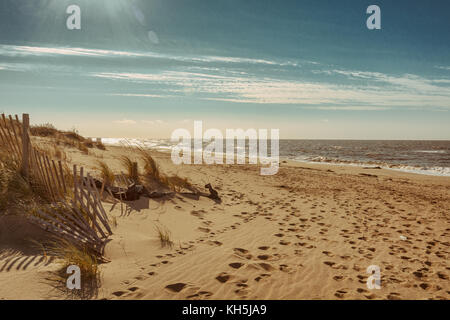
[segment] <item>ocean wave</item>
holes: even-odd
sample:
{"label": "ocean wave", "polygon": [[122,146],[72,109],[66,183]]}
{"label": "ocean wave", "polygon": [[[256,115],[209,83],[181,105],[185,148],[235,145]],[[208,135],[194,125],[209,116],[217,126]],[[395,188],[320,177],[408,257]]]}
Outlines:
{"label": "ocean wave", "polygon": [[412,152],[421,153],[434,153],[443,154],[447,152],[444,150],[416,150]]}
{"label": "ocean wave", "polygon": [[413,173],[429,175],[438,176],[450,176],[450,167],[440,167],[436,166],[432,167],[417,166],[397,164],[393,164],[384,162],[376,161],[367,161],[349,160],[330,158],[322,156],[304,156],[300,157],[296,157],[290,160],[302,162],[311,163],[323,163],[335,165],[347,165],[351,166],[380,168],[399,171]]}
{"label": "ocean wave", "polygon": [[174,146],[172,144],[168,143],[164,140],[150,139],[125,138],[124,138],[101,138],[101,140],[104,145],[117,146],[138,146],[151,149],[171,150]]}

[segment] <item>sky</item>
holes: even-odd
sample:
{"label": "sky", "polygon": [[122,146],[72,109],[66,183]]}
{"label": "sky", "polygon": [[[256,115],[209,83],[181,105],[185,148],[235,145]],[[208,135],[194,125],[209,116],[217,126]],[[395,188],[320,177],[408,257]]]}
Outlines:
{"label": "sky", "polygon": [[[95,137],[168,138],[174,129],[183,128],[193,131],[193,120],[202,120],[204,128],[280,129],[280,138],[289,139],[450,139],[450,1],[396,1],[252,0],[94,0],[1,0],[0,5],[0,111],[9,114],[29,113],[33,124],[52,123],[62,129],[77,129],[82,135]],[[381,8],[381,30],[370,30],[366,27],[367,7],[374,4]],[[68,30],[66,8],[77,4],[81,10],[81,30]]]}

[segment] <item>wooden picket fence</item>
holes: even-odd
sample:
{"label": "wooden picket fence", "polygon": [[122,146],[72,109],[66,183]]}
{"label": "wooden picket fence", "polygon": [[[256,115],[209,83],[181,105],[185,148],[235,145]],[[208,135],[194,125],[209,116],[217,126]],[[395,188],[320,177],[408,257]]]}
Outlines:
{"label": "wooden picket fence", "polygon": [[49,205],[35,210],[29,217],[32,222],[52,233],[76,244],[87,246],[98,253],[103,254],[104,246],[108,238],[112,233],[107,215],[101,201],[101,197],[93,178],[89,173],[85,173],[83,167],[78,168],[75,164],[70,170],[67,164],[59,160],[50,159],[48,155],[34,147],[30,141],[29,124],[29,118],[27,114],[23,115],[21,122],[16,114],[14,117],[2,114],[0,118],[0,148],[6,148],[15,162],[20,168],[22,175],[32,186],[45,192],[49,199]]}

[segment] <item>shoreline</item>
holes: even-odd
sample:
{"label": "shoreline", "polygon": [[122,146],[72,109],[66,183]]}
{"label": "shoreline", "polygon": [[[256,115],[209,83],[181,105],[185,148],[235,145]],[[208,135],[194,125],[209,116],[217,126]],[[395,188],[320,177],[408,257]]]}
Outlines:
{"label": "shoreline", "polygon": [[[450,171],[450,167],[442,167],[442,169],[448,169],[449,173],[447,174],[434,173],[426,170],[427,169],[409,169],[391,168],[386,166],[373,164],[355,163],[330,162],[320,162],[301,160],[295,160],[286,158],[282,160],[287,160],[295,162],[311,164],[331,165],[334,166],[344,166],[357,167],[365,169],[380,169],[389,170],[397,172],[401,172],[420,175],[439,177],[443,177],[450,178]],[[280,159],[281,161],[281,156]],[[403,165],[398,165],[401,166]]]}
{"label": "shoreline", "polygon": [[[377,166],[378,167],[387,170],[430,176],[446,177],[450,178],[450,167],[434,167],[427,169],[423,169],[418,166],[413,166],[405,164],[389,164],[362,162],[358,160],[353,160],[354,162],[350,160],[335,160],[331,159],[328,161],[311,161],[307,160],[293,159],[289,156],[279,156],[279,162],[285,161],[302,163],[309,164],[317,164],[339,166],[362,167],[374,167],[375,170]],[[171,153],[171,147],[147,147],[150,151],[165,153]],[[111,147],[124,147],[116,144],[108,144],[104,144]],[[438,170],[448,171],[448,173],[440,173],[435,171]],[[246,153],[246,161],[248,161],[248,156]],[[222,153],[224,158],[226,154]],[[405,167],[407,168],[400,168]]]}

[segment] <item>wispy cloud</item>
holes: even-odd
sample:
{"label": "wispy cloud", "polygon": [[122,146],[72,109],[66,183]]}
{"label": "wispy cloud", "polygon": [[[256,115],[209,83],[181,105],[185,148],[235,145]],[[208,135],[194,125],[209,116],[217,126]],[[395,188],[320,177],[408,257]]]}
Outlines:
{"label": "wispy cloud", "polygon": [[135,120],[125,119],[121,119],[123,120],[116,120],[112,122],[118,124],[123,125],[133,125],[137,123]]}
{"label": "wispy cloud", "polygon": [[108,94],[111,96],[131,97],[135,97],[150,98],[169,98],[174,96],[172,95],[168,95],[150,94],[143,94],[127,93],[129,94],[121,93],[116,93],[114,94]]}
{"label": "wispy cloud", "polygon": [[48,47],[26,46],[0,45],[0,55],[11,56],[20,55],[24,56],[35,55],[54,55],[77,56],[94,56],[98,57],[103,56],[129,56],[127,57],[136,56],[145,56],[145,54],[123,51],[108,50],[94,49],[80,48],[64,47]]}
{"label": "wispy cloud", "polygon": [[142,120],[142,124],[143,123],[151,125],[166,125],[167,123],[163,120],[157,119],[159,120]]}
{"label": "wispy cloud", "polygon": [[355,78],[362,79],[389,84],[397,88],[404,88],[408,90],[417,90],[421,92],[433,93],[431,92],[450,94],[450,88],[445,88],[436,84],[445,84],[450,85],[450,79],[428,79],[414,75],[410,74],[406,74],[399,76],[393,76],[381,73],[375,72],[350,71],[342,70],[332,70],[327,73],[329,74],[333,73],[346,76],[350,78]]}
{"label": "wispy cloud", "polygon": [[372,106],[316,106],[314,107],[307,107],[305,108],[313,109],[331,111],[382,111],[392,109],[388,107]]}
{"label": "wispy cloud", "polygon": [[447,79],[439,79],[431,80],[408,74],[400,77],[377,73],[339,70],[330,70],[329,73],[339,74],[348,77],[365,79],[370,84],[352,85],[321,82],[291,81],[266,77],[218,75],[214,74],[174,71],[169,71],[157,73],[97,73],[92,76],[106,79],[139,82],[153,82],[166,85],[177,92],[194,93],[201,95],[200,99],[241,103],[272,104],[304,104],[340,108],[344,110],[373,110],[378,108],[407,107],[433,108],[437,107],[450,108],[450,90]]}
{"label": "wispy cloud", "polygon": [[[277,60],[235,57],[174,55],[151,52],[137,52],[76,48],[19,46],[0,45],[0,55],[13,56],[19,55],[18,63],[0,63],[0,70],[17,71],[26,71],[43,68],[43,65],[35,62],[27,64],[22,62],[21,55],[42,56],[55,55],[93,57],[122,57],[128,59],[139,57],[149,57],[189,62],[181,67],[170,64],[152,65],[151,69],[136,68],[137,63],[129,67],[111,62],[110,66],[99,69],[88,63],[89,71],[72,68],[70,64],[51,66],[46,69],[57,73],[63,70],[67,74],[77,74],[82,77],[93,77],[98,79],[122,82],[126,85],[115,93],[105,93],[105,95],[129,98],[170,98],[188,96],[203,100],[242,103],[282,105],[314,106],[330,110],[382,110],[405,107],[410,108],[450,109],[450,78],[427,78],[412,74],[393,75],[384,73],[341,69],[337,67],[331,67],[311,61]],[[146,93],[143,89],[150,85],[152,90]],[[134,87],[135,83],[145,85]],[[309,68],[304,68],[304,64],[309,64]],[[445,66],[438,67],[447,70]],[[293,68],[298,72],[292,73]],[[147,70],[141,72],[135,70]]]}
{"label": "wispy cloud", "polygon": [[27,46],[5,45],[0,45],[0,55],[9,56],[43,56],[54,55],[73,56],[96,57],[142,57],[162,59],[194,63],[204,63],[247,64],[262,65],[298,67],[304,64],[309,64],[318,65],[318,62],[306,60],[299,61],[289,60],[271,60],[254,58],[234,57],[203,55],[181,55],[167,54],[149,51],[145,52],[139,52],[95,49],[63,47],[49,47]]}
{"label": "wispy cloud", "polygon": [[24,63],[1,63],[0,66],[0,70],[11,71],[20,72],[33,70],[31,69],[36,68],[36,66],[31,66],[30,64]]}

